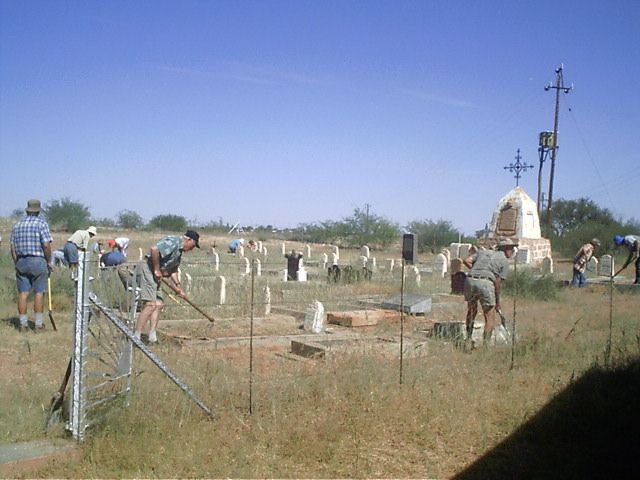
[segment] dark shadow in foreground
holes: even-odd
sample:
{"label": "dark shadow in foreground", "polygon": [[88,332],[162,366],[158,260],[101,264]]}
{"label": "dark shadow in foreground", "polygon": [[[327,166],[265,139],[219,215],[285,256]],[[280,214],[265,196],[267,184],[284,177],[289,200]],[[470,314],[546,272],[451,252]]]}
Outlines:
{"label": "dark shadow in foreground", "polygon": [[584,479],[605,478],[609,479],[640,478],[640,360],[636,359],[625,366],[608,370],[594,367],[556,396],[538,413],[519,428],[509,437],[453,478],[461,480],[474,479]]}

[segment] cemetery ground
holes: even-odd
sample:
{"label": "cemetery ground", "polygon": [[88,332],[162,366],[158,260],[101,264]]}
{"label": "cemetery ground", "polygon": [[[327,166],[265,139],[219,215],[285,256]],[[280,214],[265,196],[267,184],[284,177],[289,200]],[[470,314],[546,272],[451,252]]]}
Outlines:
{"label": "cemetery ground", "polygon": [[[330,251],[328,246],[311,245],[308,282],[282,282],[282,272],[286,267],[279,240],[264,241],[270,254],[262,263],[262,276],[254,278],[253,351],[248,350],[251,330],[251,276],[237,274],[243,267],[238,258],[220,251],[219,273],[227,277],[225,306],[211,302],[211,256],[206,247],[215,240],[203,235],[203,251],[183,256],[183,272],[194,277],[189,297],[217,319],[212,326],[189,307],[169,300],[160,324],[162,342],[152,349],[216,414],[210,419],[138,351],[135,355],[132,394],[107,409],[72,459],[57,458],[32,470],[18,471],[11,476],[48,477],[119,477],[442,478],[629,478],[637,476],[640,382],[640,293],[631,288],[610,291],[606,283],[581,289],[561,289],[555,299],[543,301],[525,295],[516,300],[517,347],[497,346],[466,353],[451,340],[428,336],[435,321],[464,320],[465,305],[461,296],[449,295],[450,281],[429,274],[434,256],[420,254],[421,282],[407,283],[406,292],[433,296],[433,310],[428,314],[403,316],[404,353],[400,364],[400,314],[389,312],[374,325],[362,327],[327,326],[329,332],[314,335],[321,340],[354,336],[379,341],[355,342],[317,359],[292,354],[289,336],[309,336],[300,328],[308,304],[319,299],[328,312],[379,308],[380,301],[400,293],[400,274],[388,272],[388,258],[400,258],[400,248],[372,254],[378,261],[371,281],[331,284],[317,266],[319,253]],[[54,271],[53,308],[58,330],[39,334],[18,332],[15,328],[15,287],[7,246],[0,251],[0,407],[1,443],[10,443],[44,439],[43,427],[52,394],[59,388],[71,350],[73,289],[66,270]],[[132,231],[129,255],[136,260],[138,246],[145,249],[158,235]],[[271,314],[257,313],[266,284],[271,290]],[[340,249],[340,265],[358,264],[359,252]],[[570,263],[556,259],[556,279],[570,279]],[[504,313],[513,320],[514,297],[504,296]],[[48,437],[65,437],[62,425]],[[305,251],[302,244],[287,243],[287,247]],[[216,244],[226,246],[228,239],[218,238]]]}

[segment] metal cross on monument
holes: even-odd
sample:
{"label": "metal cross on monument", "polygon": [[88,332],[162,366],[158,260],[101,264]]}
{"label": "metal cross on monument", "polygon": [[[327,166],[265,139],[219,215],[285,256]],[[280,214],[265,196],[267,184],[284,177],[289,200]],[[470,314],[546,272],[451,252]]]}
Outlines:
{"label": "metal cross on monument", "polygon": [[504,169],[511,172],[515,172],[514,177],[516,180],[516,187],[519,186],[519,181],[522,172],[526,172],[527,169],[533,168],[533,165],[530,165],[525,162],[521,162],[522,158],[520,154],[520,149],[517,149],[517,155],[515,156],[516,162],[514,163],[510,163],[509,166],[505,166]]}

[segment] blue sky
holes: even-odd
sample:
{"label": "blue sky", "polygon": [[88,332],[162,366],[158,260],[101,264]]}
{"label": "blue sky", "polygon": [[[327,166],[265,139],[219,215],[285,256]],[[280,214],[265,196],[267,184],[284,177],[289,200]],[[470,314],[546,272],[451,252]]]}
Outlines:
{"label": "blue sky", "polygon": [[[542,87],[555,79],[554,70],[563,63],[565,84],[574,84],[573,92],[561,96],[559,145],[553,198],[588,197],[625,219],[638,218],[640,129],[640,1],[307,1],[0,1],[0,215],[7,215],[33,197],[46,201],[68,197],[88,205],[94,217],[113,217],[122,209],[135,210],[147,220],[158,214],[178,214],[196,222],[223,221],[248,225],[286,226],[345,218],[368,203],[370,211],[402,225],[412,221],[446,219],[467,234],[485,226],[498,200],[516,184],[505,169],[520,150],[523,161],[536,167],[524,174],[519,184],[536,199],[538,132],[552,129],[555,95]],[[543,190],[548,191],[549,162],[545,162]]]}

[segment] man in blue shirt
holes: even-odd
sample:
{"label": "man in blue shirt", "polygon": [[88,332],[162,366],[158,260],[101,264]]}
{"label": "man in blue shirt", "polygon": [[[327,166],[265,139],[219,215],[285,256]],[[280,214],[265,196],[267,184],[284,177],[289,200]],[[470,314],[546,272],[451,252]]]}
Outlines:
{"label": "man in blue shirt", "polygon": [[625,236],[619,235],[614,236],[614,244],[619,247],[624,245],[629,250],[629,254],[624,264],[614,276],[615,277],[627,267],[631,263],[635,260],[635,279],[634,284],[640,284],[640,236],[636,235],[627,235]]}
{"label": "man in blue shirt", "polygon": [[135,284],[140,290],[140,298],[144,305],[137,320],[134,334],[138,339],[147,322],[151,323],[148,338],[149,343],[157,343],[157,337],[156,330],[159,319],[159,315],[164,305],[160,288],[162,278],[170,277],[175,285],[178,296],[185,298],[185,294],[181,287],[178,274],[178,269],[183,252],[190,251],[199,246],[199,233],[189,229],[183,236],[166,236],[151,247],[145,258],[137,264],[135,272]]}
{"label": "man in blue shirt", "polygon": [[19,294],[18,301],[19,327],[22,332],[28,330],[27,301],[30,291],[34,290],[35,332],[43,330],[44,293],[47,289],[47,283],[49,272],[53,267],[51,263],[51,244],[53,240],[47,222],[39,216],[41,209],[40,200],[33,199],[28,201],[26,213],[13,227],[10,239],[11,254],[15,265],[17,287]]}

